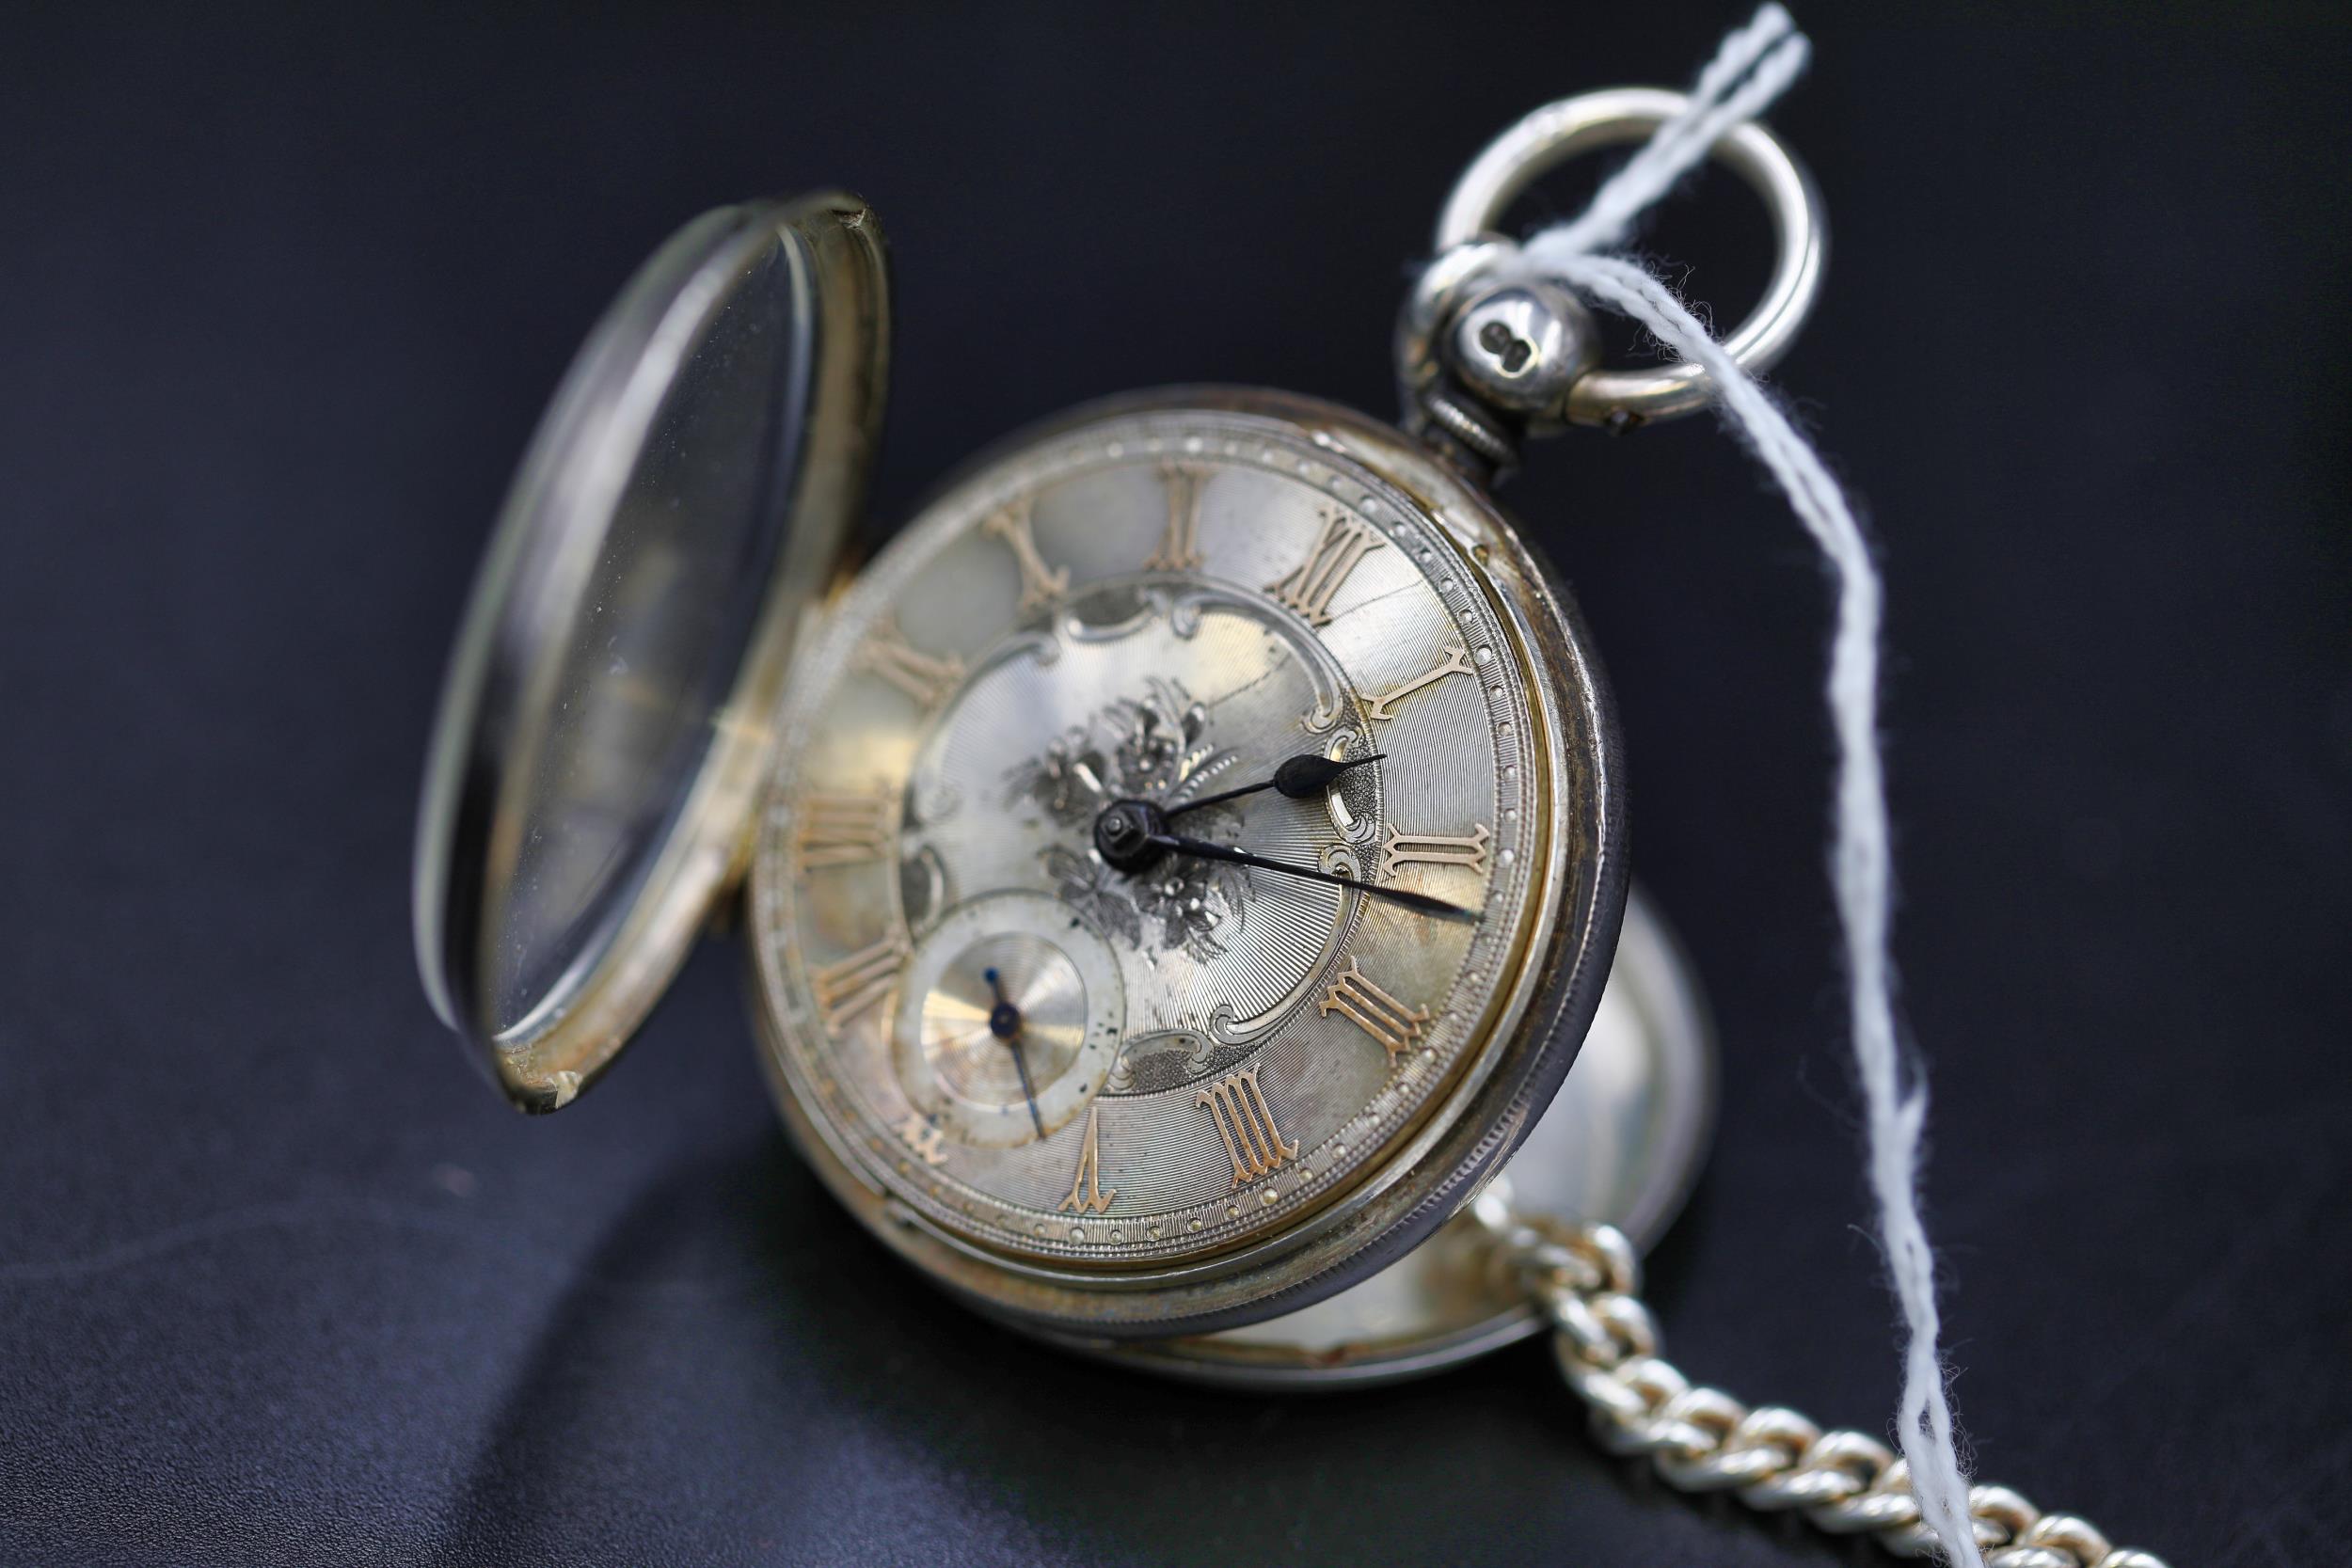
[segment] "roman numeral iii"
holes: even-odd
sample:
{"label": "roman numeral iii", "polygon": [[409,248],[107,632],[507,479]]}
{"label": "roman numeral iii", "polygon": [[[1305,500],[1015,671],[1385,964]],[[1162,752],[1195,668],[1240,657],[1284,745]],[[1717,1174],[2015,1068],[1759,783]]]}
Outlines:
{"label": "roman numeral iii", "polygon": [[1391,879],[1399,868],[1408,864],[1462,865],[1483,875],[1487,866],[1490,832],[1485,824],[1479,824],[1472,834],[1464,836],[1406,833],[1390,825],[1379,869],[1383,880]]}

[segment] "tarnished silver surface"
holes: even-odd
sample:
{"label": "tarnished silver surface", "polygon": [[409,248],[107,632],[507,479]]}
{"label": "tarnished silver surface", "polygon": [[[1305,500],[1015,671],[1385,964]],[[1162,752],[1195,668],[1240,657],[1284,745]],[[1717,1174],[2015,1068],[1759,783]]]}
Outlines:
{"label": "tarnished silver surface", "polygon": [[[1455,313],[1487,285],[1514,249],[1495,236],[1511,204],[1545,173],[1570,158],[1602,146],[1642,138],[1687,104],[1685,94],[1656,88],[1621,88],[1578,95],[1532,111],[1497,136],[1465,170],[1444,206],[1435,235],[1436,261],[1425,271],[1401,317],[1396,342],[1400,372],[1410,401],[1416,401],[1438,369],[1440,337]],[[1754,371],[1768,369],[1786,352],[1816,303],[1826,261],[1827,232],[1823,203],[1808,171],[1768,128],[1750,121],[1733,128],[1713,145],[1712,154],[1741,176],[1762,198],[1774,229],[1777,257],[1762,300],[1724,344],[1735,359]],[[1619,425],[1688,414],[1707,405],[1710,394],[1703,369],[1678,362],[1634,369],[1590,369],[1578,375],[1564,395],[1541,405],[1546,419],[1578,425]]]}
{"label": "tarnished silver surface", "polygon": [[1568,398],[1598,356],[1598,337],[1589,312],[1564,289],[1536,280],[1500,285],[1466,302],[1453,320],[1445,356],[1469,390],[1484,402],[1517,413],[1565,415]]}
{"label": "tarnished silver surface", "polygon": [[[1338,1289],[1412,1246],[1462,1203],[1523,1133],[1576,1049],[1619,911],[1613,740],[1597,679],[1555,589],[1478,494],[1393,432],[1324,404],[1259,393],[1171,394],[1072,421],[990,463],[938,499],[859,578],[803,657],[780,727],[782,766],[753,866],[753,943],[786,1112],[828,1180],[878,1232],[979,1304],[1024,1321],[1117,1336],[1247,1321]],[[1086,1037],[1119,1039],[1097,1091],[1016,1129],[1001,1097],[977,1120],[938,1092],[944,1064],[981,1065],[968,1032],[954,1045],[936,932],[961,955],[1003,900],[1057,910],[1073,942],[1115,955],[1116,987],[1087,987]],[[1477,912],[1462,925],[1263,867],[1208,866],[1179,854],[1133,871],[1104,862],[1090,832],[1103,806],[1132,796],[1168,809],[1263,775],[1294,754],[1370,757],[1311,800],[1264,792],[1200,811],[1185,830],[1270,860],[1423,893]],[[1057,1067],[1035,1087],[1041,1103],[1090,1072]]]}
{"label": "tarnished silver surface", "polygon": [[[1492,1243],[1501,1262],[1554,1329],[1555,1358],[1567,1384],[1588,1409],[1597,1440],[1613,1454],[1647,1457],[1662,1480],[1685,1492],[1728,1492],[1759,1512],[1798,1512],[1828,1534],[1866,1537],[1895,1556],[1946,1556],[1912,1489],[1907,1464],[1876,1436],[1848,1429],[1824,1430],[1791,1408],[1747,1405],[1721,1389],[1694,1384],[1661,1355],[1658,1325],[1641,1296],[1641,1269],[1632,1243],[1605,1223],[1551,1230],[1499,1216]],[[1979,1483],[1968,1489],[1970,1526],[1988,1568],[2167,1568],[2163,1560],[2144,1551],[2117,1547],[2083,1517],[2043,1511],[2009,1487]]]}
{"label": "tarnished silver surface", "polygon": [[[1476,1206],[1552,1223],[1612,1223],[1646,1247],[1677,1212],[1703,1163],[1712,1117],[1716,1067],[1713,1037],[1695,975],[1661,923],[1637,893],[1630,900],[1610,979],[1579,1057],[1556,1099]],[[1541,1332],[1547,1321],[1519,1280],[1494,1268],[1490,1228],[1465,1212],[1402,1260],[1323,1302],[1262,1323],[1212,1335],[1120,1345],[1109,1353],[1120,1363],[1200,1382],[1255,1388],[1358,1386],[1434,1372]]]}

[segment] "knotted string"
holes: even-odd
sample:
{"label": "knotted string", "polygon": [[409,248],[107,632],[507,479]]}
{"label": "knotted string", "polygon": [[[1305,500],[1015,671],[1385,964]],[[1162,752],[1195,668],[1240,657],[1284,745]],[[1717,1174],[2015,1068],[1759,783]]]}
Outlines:
{"label": "knotted string", "polygon": [[1760,112],[1805,68],[1810,46],[1781,5],[1767,4],[1724,43],[1678,113],[1602,186],[1584,214],[1526,239],[1512,270],[1562,282],[1591,302],[1632,318],[1682,357],[1704,368],[1724,421],[1767,469],[1832,568],[1838,594],[1826,691],[1837,749],[1832,876],[1849,974],[1851,1037],[1867,1106],[1867,1174],[1894,1291],[1903,1319],[1905,1376],[1897,1433],[1924,1516],[1956,1563],[1981,1568],[1938,1347],[1940,1326],[1932,1257],[1921,1216],[1915,1180],[1928,1098],[1918,1066],[1904,1061],[1892,997],[1890,835],[1876,724],[1883,589],[1863,533],[1840,488],[1784,412],[1662,280],[1630,261],[1593,253],[1624,240],[1635,220],[1694,166],[1724,134]]}

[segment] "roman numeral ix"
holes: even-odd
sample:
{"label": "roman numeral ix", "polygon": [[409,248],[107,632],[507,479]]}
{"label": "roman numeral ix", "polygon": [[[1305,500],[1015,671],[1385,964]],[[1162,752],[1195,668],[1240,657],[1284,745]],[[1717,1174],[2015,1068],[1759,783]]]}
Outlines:
{"label": "roman numeral ix", "polygon": [[889,847],[898,814],[897,802],[891,792],[880,789],[869,792],[813,791],[802,800],[793,839],[804,869],[880,860]]}

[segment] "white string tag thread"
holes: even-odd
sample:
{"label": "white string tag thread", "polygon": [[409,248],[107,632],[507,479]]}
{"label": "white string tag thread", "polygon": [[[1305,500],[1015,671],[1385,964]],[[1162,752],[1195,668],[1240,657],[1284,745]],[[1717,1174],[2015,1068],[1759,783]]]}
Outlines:
{"label": "white string tag thread", "polygon": [[1663,281],[1631,261],[1593,252],[1624,240],[1635,220],[1702,160],[1721,135],[1764,110],[1803,71],[1811,47],[1782,6],[1768,3],[1723,45],[1678,113],[1604,184],[1583,214],[1522,241],[1514,272],[1560,281],[1589,301],[1633,319],[1683,358],[1704,368],[1725,422],[1769,472],[1835,574],[1836,603],[1826,690],[1837,751],[1831,870],[1849,976],[1850,1027],[1867,1112],[1867,1176],[1892,1285],[1903,1321],[1904,1382],[1896,1431],[1923,1514],[1954,1562],[1981,1568],[1941,1359],[1934,1260],[1922,1220],[1916,1183],[1928,1094],[1916,1062],[1905,1063],[1892,995],[1890,832],[1876,724],[1883,588],[1860,526],[1820,458],[1775,403]]}

